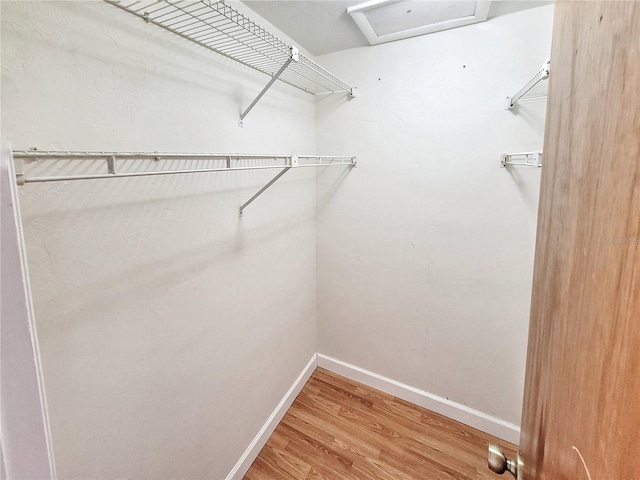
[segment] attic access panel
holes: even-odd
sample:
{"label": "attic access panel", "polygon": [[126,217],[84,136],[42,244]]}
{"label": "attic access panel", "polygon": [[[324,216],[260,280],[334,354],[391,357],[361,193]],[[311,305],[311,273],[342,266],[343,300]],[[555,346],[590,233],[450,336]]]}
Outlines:
{"label": "attic access panel", "polygon": [[491,2],[487,0],[448,0],[436,1],[414,0],[373,0],[348,8],[347,11],[356,23],[371,45],[383,43],[481,22],[486,20]]}

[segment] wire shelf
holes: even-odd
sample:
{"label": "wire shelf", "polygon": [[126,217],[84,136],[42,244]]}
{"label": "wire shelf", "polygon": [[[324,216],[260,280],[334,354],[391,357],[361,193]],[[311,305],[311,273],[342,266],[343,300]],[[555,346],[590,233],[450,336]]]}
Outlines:
{"label": "wire shelf", "polygon": [[207,153],[114,152],[17,150],[13,150],[13,156],[16,161],[17,184],[80,180],[87,180],[193,173],[248,170],[278,169],[296,167],[356,166],[356,157],[345,156],[291,155],[267,154]]}
{"label": "wire shelf", "polygon": [[514,153],[506,154],[502,154],[500,158],[500,163],[502,167],[507,167],[511,165],[530,166],[538,168],[542,166],[542,151],[534,151],[532,152]]}
{"label": "wire shelf", "polygon": [[[323,94],[345,92],[354,95],[355,89],[263,28],[238,11],[221,1],[203,0],[199,1],[185,0],[142,0],[138,1],[126,0],[103,0],[106,2],[192,42],[231,59],[271,77],[277,76],[281,81],[311,94]],[[277,73],[289,62],[283,72]]]}
{"label": "wire shelf", "polygon": [[513,96],[507,97],[506,102],[505,109],[512,109],[518,101],[527,97],[532,98],[541,98],[546,97],[547,91],[547,82],[543,82],[543,80],[548,80],[550,73],[550,60],[547,60],[542,66],[524,86],[517,92]]}
{"label": "wire shelf", "polygon": [[57,151],[33,150],[16,150],[12,152],[15,168],[16,184],[38,183],[79,180],[92,180],[149,176],[249,170],[278,169],[281,171],[238,209],[241,217],[246,208],[292,168],[345,166],[352,168],[357,166],[356,156],[329,156],[307,155],[200,153],[119,152]]}

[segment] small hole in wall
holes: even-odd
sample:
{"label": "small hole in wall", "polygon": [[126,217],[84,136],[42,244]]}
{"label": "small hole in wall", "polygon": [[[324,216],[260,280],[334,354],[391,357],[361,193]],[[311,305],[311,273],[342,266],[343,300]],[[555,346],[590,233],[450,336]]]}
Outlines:
{"label": "small hole in wall", "polygon": [[466,65],[463,65],[463,68],[466,68]]}

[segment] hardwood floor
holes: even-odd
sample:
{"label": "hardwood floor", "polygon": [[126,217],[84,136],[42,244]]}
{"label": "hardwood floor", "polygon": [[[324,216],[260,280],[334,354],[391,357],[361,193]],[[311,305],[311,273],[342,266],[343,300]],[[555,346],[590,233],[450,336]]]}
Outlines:
{"label": "hardwood floor", "polygon": [[245,476],[243,480],[301,480],[324,479],[331,480],[396,479],[417,480],[479,480],[506,478],[489,471],[487,467],[487,446],[490,441],[501,445],[509,457],[513,456],[517,447],[484,433],[374,389],[318,368],[298,396]]}

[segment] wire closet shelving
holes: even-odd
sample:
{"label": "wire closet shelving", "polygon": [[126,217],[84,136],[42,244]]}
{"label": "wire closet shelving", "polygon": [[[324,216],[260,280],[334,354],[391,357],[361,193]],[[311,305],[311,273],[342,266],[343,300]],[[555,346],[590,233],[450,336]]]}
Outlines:
{"label": "wire closet shelving", "polygon": [[529,98],[541,98],[546,97],[547,86],[545,80],[549,79],[550,71],[550,60],[547,60],[537,72],[532,76],[530,80],[523,85],[514,95],[506,97],[505,109],[508,110],[512,109],[520,99]]}
{"label": "wire closet shelving", "polygon": [[[529,81],[524,84],[514,95],[506,97],[505,110],[509,110],[513,109],[519,100],[526,98],[544,98],[547,94],[547,80],[550,74],[550,60],[548,59]],[[512,153],[508,153],[500,155],[500,161],[501,167],[516,166],[525,166],[542,167],[542,151],[531,151],[533,152]]]}
{"label": "wire closet shelving", "polygon": [[[12,152],[14,160],[17,184],[81,180],[88,180],[212,172],[275,169],[280,169],[279,173],[249,199],[240,206],[239,213],[241,217],[244,210],[249,205],[292,168],[316,167],[357,166],[356,156],[329,156],[307,155],[195,153],[123,152],[55,151],[33,150],[16,150]],[[28,166],[37,167],[35,173],[26,173]]]}
{"label": "wire closet shelving", "polygon": [[538,167],[542,167],[542,151],[536,151],[532,152],[515,153],[507,154],[501,154],[501,167],[507,167],[511,165],[529,166]]}
{"label": "wire closet shelving", "polygon": [[318,95],[345,92],[354,97],[357,96],[357,88],[349,85],[301,53],[294,47],[281,40],[223,1],[205,0],[196,1],[190,0],[103,0],[108,3],[194,43],[231,59],[271,77],[269,82],[240,116],[239,125],[243,126],[244,118],[277,79],[310,94]]}

